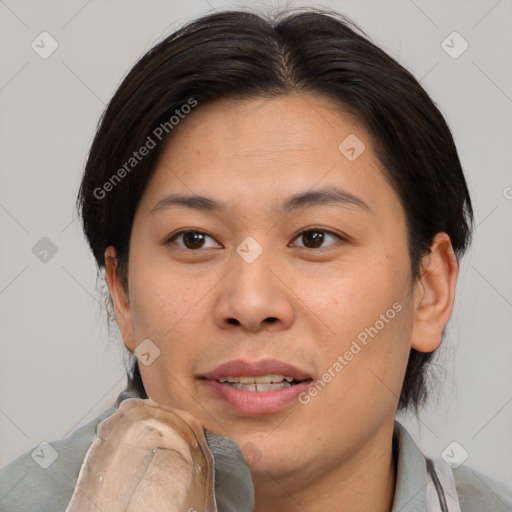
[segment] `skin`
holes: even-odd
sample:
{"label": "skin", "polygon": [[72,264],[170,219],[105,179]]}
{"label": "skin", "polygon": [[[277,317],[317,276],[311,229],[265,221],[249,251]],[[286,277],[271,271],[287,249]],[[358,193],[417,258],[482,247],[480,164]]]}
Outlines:
{"label": "skin", "polygon": [[[387,512],[391,509],[396,478],[392,453],[392,430],[410,347],[426,352],[436,350],[451,313],[458,267],[448,236],[442,233],[435,237],[431,253],[422,260],[421,278],[411,282],[405,213],[376,156],[370,136],[356,118],[344,112],[331,100],[312,95],[293,94],[272,99],[227,100],[199,107],[176,127],[169,139],[137,209],[131,234],[128,273],[128,293],[119,280],[115,249],[111,246],[105,252],[107,277],[125,345],[132,351],[147,337],[160,349],[160,355],[150,366],[140,365],[147,396],[161,404],[189,411],[206,428],[234,438],[248,458],[255,487],[256,512],[303,510],[328,512],[334,510]],[[274,358],[291,364],[319,378],[348,350],[357,335],[374,324],[396,302],[403,308],[307,405],[295,402],[280,413],[255,416],[241,414],[220,401],[198,377],[228,360]],[[351,205],[321,205],[278,215],[272,207],[295,193],[337,186],[366,202],[369,210]],[[225,211],[212,213],[175,206],[150,214],[155,204],[170,193],[203,195],[228,203]],[[235,250],[248,235],[254,238],[264,251],[253,263],[246,263]],[[352,162],[337,147],[350,134],[355,134],[367,148]],[[207,232],[203,245],[190,250],[182,236],[168,243],[172,235],[185,228]],[[300,234],[304,229],[321,229],[326,239],[317,247]]]}
{"label": "skin", "polygon": [[136,512],[144,510],[155,512],[176,512],[198,510],[209,512],[215,511],[213,491],[213,461],[200,423],[187,412],[165,407],[150,400],[127,399],[121,402],[118,411],[99,423],[96,431],[97,437],[86,454],[71,501],[65,512]]}

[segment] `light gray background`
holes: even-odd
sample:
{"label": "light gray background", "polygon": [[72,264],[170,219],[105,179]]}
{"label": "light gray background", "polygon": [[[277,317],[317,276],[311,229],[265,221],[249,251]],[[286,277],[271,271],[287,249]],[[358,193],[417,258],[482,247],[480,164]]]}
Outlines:
{"label": "light gray background", "polygon": [[[0,165],[0,225],[2,236],[0,275],[1,346],[0,369],[0,467],[42,442],[61,438],[108,407],[125,385],[124,357],[118,335],[109,339],[95,289],[96,268],[72,209],[90,142],[104,107],[133,63],[156,42],[192,17],[230,6],[258,6],[257,2],[234,3],[214,0],[144,1],[38,1],[0,0]],[[434,400],[418,419],[401,418],[427,454],[438,456],[454,440],[470,453],[466,463],[496,478],[512,482],[512,382],[510,364],[512,353],[512,214],[512,142],[511,0],[449,1],[405,0],[387,1],[334,1],[286,4],[327,6],[352,17],[374,40],[414,73],[438,104],[452,128],[473,197],[477,223],[473,245],[461,269],[455,310],[439,359],[443,391],[437,404]],[[43,31],[50,32],[60,46],[46,61],[33,51],[30,43]],[[457,59],[450,58],[440,43],[455,30],[469,43],[469,48]],[[31,248],[45,235],[57,246],[58,252],[44,264],[35,257]],[[265,5],[281,8],[285,3],[273,2]]]}

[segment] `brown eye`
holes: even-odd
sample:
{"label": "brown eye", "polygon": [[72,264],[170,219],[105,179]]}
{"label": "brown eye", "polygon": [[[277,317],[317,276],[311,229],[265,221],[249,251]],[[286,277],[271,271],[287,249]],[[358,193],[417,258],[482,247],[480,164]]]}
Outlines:
{"label": "brown eye", "polygon": [[[175,241],[181,238],[182,242],[181,244],[175,244],[179,247],[184,249],[195,250],[205,248],[218,247],[219,245],[214,240],[214,239],[205,233],[200,231],[181,231],[173,236],[169,239],[168,243],[176,243]],[[205,247],[205,242],[208,238],[215,242],[213,246]]]}
{"label": "brown eye", "polygon": [[303,243],[302,247],[309,249],[313,249],[322,248],[322,244],[331,237],[338,240],[345,240],[340,236],[327,230],[319,229],[314,229],[304,230],[297,236],[295,240],[300,239]]}

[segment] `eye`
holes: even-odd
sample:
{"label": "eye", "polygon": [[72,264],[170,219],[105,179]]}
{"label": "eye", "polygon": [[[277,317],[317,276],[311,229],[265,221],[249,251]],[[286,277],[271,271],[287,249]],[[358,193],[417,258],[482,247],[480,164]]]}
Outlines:
{"label": "eye", "polygon": [[[176,244],[182,249],[196,250],[197,249],[207,248],[222,247],[221,245],[216,242],[213,238],[204,232],[195,230],[191,230],[187,231],[184,230],[177,233],[172,236],[166,243],[176,243],[175,240],[182,239],[182,244],[184,245]],[[215,242],[209,247],[205,247],[205,240],[208,238]]]}
{"label": "eye", "polygon": [[346,241],[343,237],[334,233],[330,231],[319,228],[310,228],[299,233],[299,234],[294,240],[300,239],[303,241],[303,245],[298,247],[309,249],[313,249],[322,248],[326,247],[321,247],[324,242],[330,237],[342,241]]}
{"label": "eye", "polygon": [[[166,243],[171,243],[177,245],[180,249],[191,250],[214,248],[222,248],[222,245],[216,242],[213,238],[203,231],[193,230],[183,230],[171,236]],[[338,241],[346,241],[345,238],[330,231],[320,228],[310,228],[299,233],[293,240],[301,239],[303,243],[298,246],[308,249],[323,249],[322,244],[330,238]],[[213,241],[213,245],[208,246],[204,244],[207,238]],[[177,240],[181,240],[181,243],[177,243]]]}

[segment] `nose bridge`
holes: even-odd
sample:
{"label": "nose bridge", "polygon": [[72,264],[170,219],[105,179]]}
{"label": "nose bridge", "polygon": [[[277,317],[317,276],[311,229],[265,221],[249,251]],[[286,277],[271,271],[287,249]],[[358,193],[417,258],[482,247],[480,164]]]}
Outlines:
{"label": "nose bridge", "polygon": [[293,320],[293,309],[287,289],[277,276],[277,272],[271,268],[277,264],[272,249],[265,249],[254,237],[249,236],[238,245],[232,259],[232,271],[228,273],[221,298],[217,310],[217,319],[223,326],[237,324],[251,330],[257,329],[264,323],[274,323],[278,322],[287,325]]}
{"label": "nose bridge", "polygon": [[271,270],[273,262],[275,265],[275,260],[269,248],[262,245],[253,236],[247,236],[237,247],[233,259],[233,276],[232,291],[238,295],[238,299],[244,299],[251,302],[265,304],[271,296],[276,294],[275,286],[276,288],[275,276]]}

